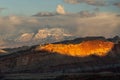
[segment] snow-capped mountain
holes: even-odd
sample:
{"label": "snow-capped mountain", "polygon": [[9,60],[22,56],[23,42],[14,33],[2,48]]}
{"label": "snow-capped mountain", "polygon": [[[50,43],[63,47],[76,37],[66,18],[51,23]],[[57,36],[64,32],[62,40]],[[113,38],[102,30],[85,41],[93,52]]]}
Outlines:
{"label": "snow-capped mountain", "polygon": [[37,34],[36,32],[27,32],[23,33],[12,39],[7,40],[6,38],[3,42],[3,40],[0,41],[1,45],[0,43],[0,49],[5,48],[11,48],[24,46],[28,46],[40,44],[51,43],[59,41],[72,39],[75,38],[74,36],[64,30],[65,29],[59,28],[45,28],[41,29],[38,29],[38,30]]}
{"label": "snow-capped mountain", "polygon": [[16,41],[21,42],[27,42],[32,40],[34,33],[25,33],[21,35],[16,39]]}
{"label": "snow-capped mountain", "polygon": [[48,29],[50,28],[45,28],[43,29],[39,29],[37,33],[36,34],[34,33],[24,33],[17,37],[15,40],[16,43],[21,43],[25,45],[31,45],[40,43],[44,44],[45,43],[49,43],[63,40],[67,39],[71,39],[72,37],[72,35],[66,32],[61,28],[54,28]]}
{"label": "snow-capped mountain", "polygon": [[50,37],[55,38],[53,39],[59,40],[66,36],[72,36],[69,34],[65,33],[65,31],[63,29],[59,28],[54,28],[50,29],[46,28],[44,29],[40,29],[36,35],[34,37],[35,40],[40,39],[44,39]]}

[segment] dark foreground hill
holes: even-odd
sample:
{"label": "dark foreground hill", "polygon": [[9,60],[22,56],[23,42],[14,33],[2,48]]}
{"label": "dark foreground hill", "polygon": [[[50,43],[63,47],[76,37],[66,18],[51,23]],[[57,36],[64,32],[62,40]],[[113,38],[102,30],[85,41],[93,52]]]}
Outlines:
{"label": "dark foreground hill", "polygon": [[[92,55],[85,57],[74,57],[65,55],[57,54],[52,52],[48,52],[43,50],[37,51],[35,49],[37,46],[28,47],[24,49],[16,50],[16,52],[9,53],[3,54],[5,55],[0,55],[0,71],[1,75],[4,74],[8,74],[25,73],[25,74],[27,73],[36,74],[36,73],[40,75],[41,73],[41,75],[45,73],[52,75],[52,74],[55,75],[56,73],[56,78],[68,78],[79,77],[75,75],[80,73],[108,73],[112,74],[116,73],[120,73],[120,44],[118,43],[116,44],[115,44],[113,48],[109,51],[108,55],[101,57],[93,55]],[[68,76],[63,76],[71,73],[76,73],[76,74],[72,76],[66,75]],[[76,42],[79,42],[79,39],[76,39]],[[105,41],[107,41],[106,38]],[[95,39],[97,39],[96,37]]]}

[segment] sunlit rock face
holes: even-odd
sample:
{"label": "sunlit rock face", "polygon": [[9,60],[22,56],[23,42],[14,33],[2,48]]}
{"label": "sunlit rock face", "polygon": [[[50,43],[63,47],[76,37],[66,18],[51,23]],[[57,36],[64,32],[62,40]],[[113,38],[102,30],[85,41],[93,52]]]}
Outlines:
{"label": "sunlit rock face", "polygon": [[0,54],[7,53],[7,51],[0,49]]}
{"label": "sunlit rock face", "polygon": [[93,40],[89,41],[84,41],[78,44],[50,44],[42,46],[39,46],[35,49],[39,51],[40,50],[44,50],[50,52],[54,52],[64,55],[74,56],[79,57],[84,57],[92,55],[103,56],[107,55],[109,51],[111,51],[114,46],[114,43],[108,41],[98,40]]}

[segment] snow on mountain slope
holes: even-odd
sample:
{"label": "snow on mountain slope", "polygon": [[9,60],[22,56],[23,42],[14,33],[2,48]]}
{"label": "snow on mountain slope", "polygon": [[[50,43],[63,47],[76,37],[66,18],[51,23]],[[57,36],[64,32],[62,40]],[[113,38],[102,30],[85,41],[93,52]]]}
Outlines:
{"label": "snow on mountain slope", "polygon": [[40,29],[37,34],[36,34],[34,38],[35,40],[39,39],[43,39],[49,37],[51,37],[55,39],[60,39],[64,37],[65,36],[72,36],[69,34],[65,33],[65,31],[63,29],[59,28],[52,28],[50,29],[46,28],[44,29]]}
{"label": "snow on mountain slope", "polygon": [[25,33],[23,34],[16,39],[16,41],[21,42],[26,42],[32,40],[34,33]]}
{"label": "snow on mountain slope", "polygon": [[59,41],[66,39],[70,37],[71,37],[73,36],[63,30],[62,28],[49,28],[51,29],[47,28],[42,28],[44,29],[39,29],[37,33],[36,34],[34,33],[24,33],[19,36],[15,39],[15,42],[19,42],[23,44],[24,42],[24,46],[26,43],[27,45],[32,44],[45,43],[49,43]]}

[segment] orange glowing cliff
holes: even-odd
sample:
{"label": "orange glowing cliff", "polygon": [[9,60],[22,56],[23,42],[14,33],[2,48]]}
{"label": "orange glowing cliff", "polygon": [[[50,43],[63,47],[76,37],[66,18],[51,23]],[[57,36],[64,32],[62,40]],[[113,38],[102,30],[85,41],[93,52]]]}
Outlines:
{"label": "orange glowing cliff", "polygon": [[84,41],[78,44],[50,44],[42,46],[39,46],[35,49],[38,50],[44,50],[50,52],[54,52],[64,55],[75,56],[80,57],[84,57],[92,55],[103,56],[107,55],[109,51],[111,51],[114,46],[114,43],[110,42],[111,41],[96,40],[92,40],[90,41]]}

